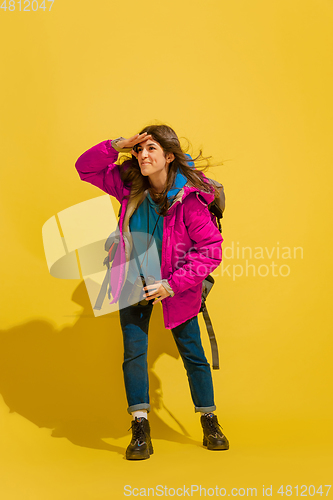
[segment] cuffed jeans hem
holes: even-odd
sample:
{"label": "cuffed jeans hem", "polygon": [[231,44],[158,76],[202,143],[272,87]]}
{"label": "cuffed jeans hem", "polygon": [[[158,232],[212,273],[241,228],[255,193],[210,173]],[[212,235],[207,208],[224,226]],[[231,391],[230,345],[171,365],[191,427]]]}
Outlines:
{"label": "cuffed jeans hem", "polygon": [[147,410],[148,414],[150,411],[150,404],[145,403],[141,403],[139,404],[133,405],[128,407],[127,410],[129,414],[130,414],[135,411],[140,410]]}
{"label": "cuffed jeans hem", "polygon": [[209,413],[214,411],[216,410],[216,406],[214,405],[215,406],[205,407],[195,407],[195,412]]}

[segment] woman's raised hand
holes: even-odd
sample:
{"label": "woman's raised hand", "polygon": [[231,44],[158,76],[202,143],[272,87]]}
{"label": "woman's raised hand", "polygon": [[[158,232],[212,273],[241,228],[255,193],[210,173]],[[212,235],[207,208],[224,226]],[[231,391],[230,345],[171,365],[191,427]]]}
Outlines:
{"label": "woman's raised hand", "polygon": [[[122,141],[117,142],[117,146],[122,149],[123,148],[132,148],[137,144],[145,140],[152,138],[152,136],[147,134],[147,132],[145,132],[141,134],[136,134],[128,139],[120,140]],[[137,157],[137,153],[132,149],[131,153],[135,156]]]}

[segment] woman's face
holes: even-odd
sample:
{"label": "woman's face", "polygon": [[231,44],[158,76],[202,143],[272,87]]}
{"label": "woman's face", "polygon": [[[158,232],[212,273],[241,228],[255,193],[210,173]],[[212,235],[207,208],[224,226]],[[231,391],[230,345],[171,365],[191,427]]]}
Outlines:
{"label": "woman's face", "polygon": [[171,152],[166,157],[162,148],[157,142],[152,139],[149,139],[144,141],[137,145],[136,149],[137,153],[137,159],[143,176],[149,176],[157,173],[167,169],[170,162],[171,161],[167,162],[167,160],[174,156]]}

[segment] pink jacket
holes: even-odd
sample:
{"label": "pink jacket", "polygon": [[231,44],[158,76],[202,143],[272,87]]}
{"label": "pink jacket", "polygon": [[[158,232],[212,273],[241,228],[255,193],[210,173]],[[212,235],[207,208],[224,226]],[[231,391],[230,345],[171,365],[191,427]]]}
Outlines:
{"label": "pink jacket", "polygon": [[[223,239],[218,229],[215,217],[209,212],[207,205],[213,201],[214,194],[204,192],[187,182],[174,199],[163,221],[163,230],[161,275],[162,279],[167,279],[174,293],[161,301],[163,310],[165,328],[172,329],[198,314],[201,306],[202,282],[222,261],[222,245]],[[118,301],[126,279],[132,244],[129,227],[129,219],[141,201],[147,195],[146,191],[129,203],[123,197],[130,194],[130,188],[126,187],[120,177],[119,166],[115,164],[119,153],[111,146],[111,140],[106,140],[94,146],[81,155],[76,162],[75,166],[81,179],[94,185],[116,198],[122,205],[119,224],[121,237],[113,262],[111,272],[111,290],[113,298],[111,304]]]}

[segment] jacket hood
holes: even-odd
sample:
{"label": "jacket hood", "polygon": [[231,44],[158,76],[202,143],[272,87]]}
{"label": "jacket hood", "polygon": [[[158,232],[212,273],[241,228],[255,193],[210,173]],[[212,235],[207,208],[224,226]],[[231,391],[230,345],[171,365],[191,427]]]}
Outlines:
{"label": "jacket hood", "polygon": [[[207,204],[211,203],[214,199],[214,191],[208,193],[203,191],[199,188],[191,184],[184,175],[180,171],[178,167],[178,169],[175,184],[175,186],[169,191],[167,196],[171,203],[169,210],[170,211],[171,207],[178,201],[182,202],[191,192],[198,192],[202,198],[206,201]],[[186,154],[189,159],[188,163],[195,171],[195,166],[190,155]],[[210,185],[208,178],[203,174],[205,182]],[[173,200],[170,199],[173,198]]]}
{"label": "jacket hood", "polygon": [[[213,189],[211,192],[206,192],[197,187],[192,185],[182,174],[177,174],[177,180],[179,175],[185,179],[185,182],[182,187],[178,189],[169,208],[168,213],[171,209],[178,201],[182,203],[189,194],[193,192],[197,192],[204,199],[207,204],[210,204],[215,198]],[[206,176],[203,174],[205,182],[210,186],[210,183]],[[169,194],[171,189],[168,194],[169,199]]]}

